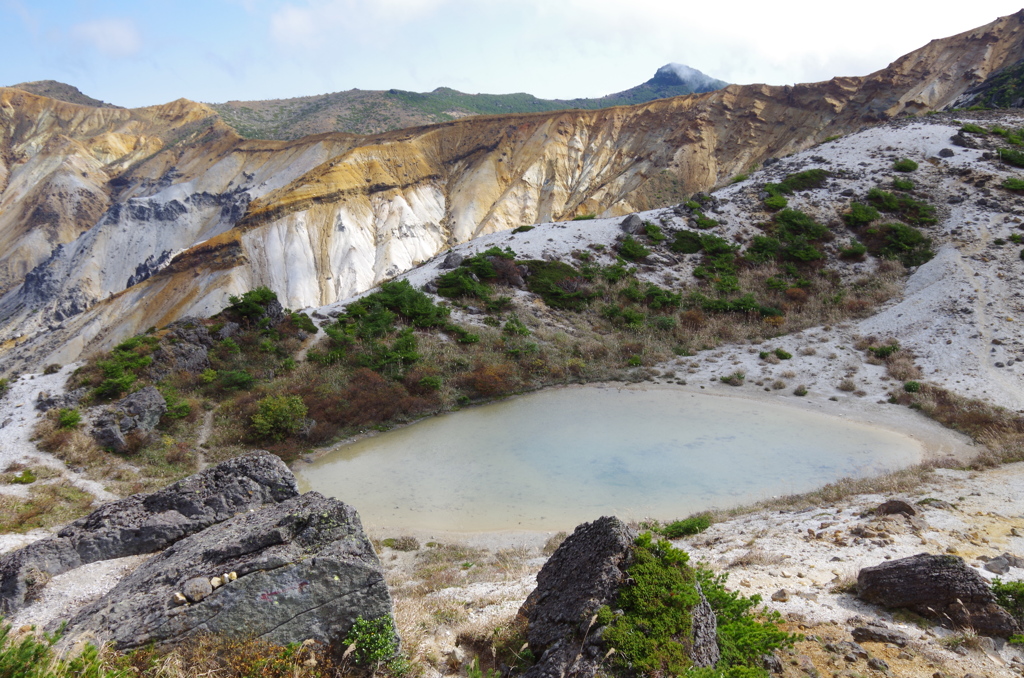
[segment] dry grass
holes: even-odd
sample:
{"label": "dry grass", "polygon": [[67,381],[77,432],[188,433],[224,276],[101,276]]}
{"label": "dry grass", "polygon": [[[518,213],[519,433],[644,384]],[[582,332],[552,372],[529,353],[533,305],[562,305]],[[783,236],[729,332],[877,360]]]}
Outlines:
{"label": "dry grass", "polygon": [[837,389],[841,391],[848,392],[854,392],[857,388],[856,382],[850,378],[846,378],[837,385]]}
{"label": "dry grass", "polygon": [[727,569],[732,569],[740,567],[765,566],[776,565],[780,564],[789,558],[789,555],[774,553],[757,547],[753,547],[746,552],[736,557],[728,563]]}
{"label": "dry grass", "polygon": [[69,522],[90,512],[93,501],[92,495],[75,487],[65,480],[46,483],[37,481],[29,487],[29,495],[27,499],[0,494],[0,533],[12,532],[22,533],[39,528],[49,528]]}

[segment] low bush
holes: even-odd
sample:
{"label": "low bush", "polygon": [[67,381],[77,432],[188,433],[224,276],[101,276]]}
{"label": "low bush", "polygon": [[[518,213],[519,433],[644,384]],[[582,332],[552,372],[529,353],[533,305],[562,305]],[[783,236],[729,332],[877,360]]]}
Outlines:
{"label": "low bush", "polygon": [[729,375],[720,377],[719,380],[723,383],[733,386],[741,386],[744,382],[745,378],[745,374],[739,370]]}
{"label": "low bush", "polygon": [[998,151],[999,158],[1006,163],[1016,167],[1024,167],[1024,152],[1013,149],[1000,148]]}
{"label": "low bush", "polygon": [[921,384],[916,381],[908,381],[903,384],[903,388],[905,392],[910,393],[918,393],[921,389]]}
{"label": "low bush", "polygon": [[882,212],[893,213],[897,214],[909,224],[918,225],[930,225],[938,222],[934,207],[925,203],[903,195],[895,195],[877,188],[871,188],[868,194],[868,202]]}
{"label": "low bush", "polygon": [[73,429],[78,427],[81,422],[81,415],[77,408],[62,408],[58,411],[57,420],[57,426],[61,429]]}
{"label": "low bush", "polygon": [[675,232],[673,240],[669,247],[671,251],[679,253],[690,254],[700,252],[702,247],[700,234],[689,230],[682,230]]}
{"label": "low bush", "polygon": [[672,522],[662,527],[659,531],[660,534],[669,539],[676,539],[685,536],[689,536],[701,533],[710,527],[712,523],[710,514],[699,514],[683,519]]}
{"label": "low bush", "polygon": [[651,222],[644,222],[644,229],[645,235],[653,242],[658,243],[667,239],[667,237],[662,230],[660,226]]}
{"label": "low bush", "polygon": [[854,259],[856,260],[863,259],[868,250],[866,246],[852,237],[848,244],[846,247],[840,248],[839,253],[840,258],[847,259]]}
{"label": "low bush", "polygon": [[262,398],[257,404],[257,412],[251,418],[251,425],[254,430],[261,438],[279,441],[301,429],[305,421],[307,413],[307,407],[299,397],[294,395],[273,395]]}
{"label": "low bush", "polygon": [[631,235],[627,235],[620,244],[618,250],[619,254],[625,259],[631,261],[635,261],[647,257],[651,252]]}
{"label": "low bush", "polygon": [[919,166],[917,162],[906,158],[894,162],[893,169],[900,172],[912,172],[917,170]]}
{"label": "low bush", "polygon": [[1002,188],[1013,191],[1024,191],[1024,179],[1013,177],[1009,177],[1001,183]]}
{"label": "low bush", "polygon": [[997,602],[1003,608],[1020,623],[1024,623],[1024,582],[1017,581],[1013,582],[1005,582],[997,577],[992,580],[991,586]]}
{"label": "low bush", "polygon": [[788,206],[788,199],[781,195],[770,195],[763,201],[766,208],[772,211],[780,211]]}
{"label": "low bush", "polygon": [[912,191],[915,187],[915,183],[911,180],[906,178],[894,177],[892,183],[894,190],[907,191]]}
{"label": "low bush", "polygon": [[850,206],[850,211],[842,215],[843,220],[849,227],[854,228],[864,226],[878,219],[880,215],[877,209],[869,205],[857,202],[853,202]]}
{"label": "low bush", "polygon": [[233,295],[229,297],[229,305],[225,311],[247,321],[252,321],[266,314],[266,305],[277,300],[277,295],[267,287],[262,286],[247,292],[240,297]]}
{"label": "low bush", "polygon": [[987,130],[979,125],[972,123],[965,123],[960,129],[961,132],[979,134],[987,134]]}
{"label": "low bush", "polygon": [[920,231],[915,228],[899,223],[889,223],[870,227],[864,232],[869,251],[880,257],[899,260],[906,267],[918,266],[929,261],[935,256],[931,248],[931,240]]}

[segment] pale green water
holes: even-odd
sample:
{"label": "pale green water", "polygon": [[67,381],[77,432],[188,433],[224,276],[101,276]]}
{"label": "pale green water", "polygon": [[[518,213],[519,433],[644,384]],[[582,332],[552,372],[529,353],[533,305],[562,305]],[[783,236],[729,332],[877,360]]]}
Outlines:
{"label": "pale green water", "polygon": [[777,495],[808,491],[843,477],[864,477],[919,462],[922,446],[909,436],[840,418],[773,404],[666,389],[637,390],[596,387],[582,387],[545,391],[434,418],[337,448],[312,464],[298,467],[299,485],[351,503],[370,527],[466,531],[571,529],[578,523],[613,514],[627,519],[683,517],[698,510],[742,504]]}

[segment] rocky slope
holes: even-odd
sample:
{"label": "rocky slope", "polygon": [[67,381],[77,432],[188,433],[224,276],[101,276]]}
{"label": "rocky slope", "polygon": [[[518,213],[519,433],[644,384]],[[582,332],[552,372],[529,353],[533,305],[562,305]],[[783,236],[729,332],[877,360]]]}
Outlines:
{"label": "rocky slope", "polygon": [[544,100],[525,93],[497,95],[464,93],[447,87],[440,87],[430,92],[418,93],[393,89],[385,91],[357,90],[281,100],[253,101],[233,101],[211,105],[228,125],[247,138],[276,139],[295,139],[312,134],[335,132],[371,134],[447,121],[474,115],[542,112],[569,109],[594,109],[642,103],[663,98],[712,91],[728,84],[682,64],[666,64],[649,81],[624,91],[598,98]]}
{"label": "rocky slope", "polygon": [[133,111],[87,108],[1,88],[0,240],[4,245],[0,267],[0,330],[6,372],[48,362],[64,362],[124,337],[189,314],[207,315],[222,308],[228,295],[267,284],[292,308],[322,305],[351,296],[416,265],[452,245],[528,223],[564,220],[582,214],[617,215],[676,201],[694,191],[720,185],[751,166],[880,121],[941,108],[992,73],[1024,57],[1023,12],[966,33],[933,42],[869,76],[787,87],[731,86],[709,93],[611,109],[481,117],[367,137],[322,135],[291,142],[244,141],[217,120],[210,108],[184,101]]}

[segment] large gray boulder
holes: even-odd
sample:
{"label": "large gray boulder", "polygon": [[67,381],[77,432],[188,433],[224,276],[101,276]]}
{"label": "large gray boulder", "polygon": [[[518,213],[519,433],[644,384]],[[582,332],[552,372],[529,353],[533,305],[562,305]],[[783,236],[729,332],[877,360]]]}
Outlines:
{"label": "large gray boulder", "polygon": [[888,608],[906,608],[922,616],[955,628],[970,628],[982,635],[1006,638],[1020,631],[1014,619],[998,604],[988,582],[964,562],[960,557],[952,555],[932,555],[923,553],[911,557],[884,562],[879,565],[862,569],[858,574],[857,595],[865,601]]}
{"label": "large gray boulder", "polygon": [[125,434],[137,431],[147,434],[154,429],[167,409],[167,403],[162,394],[154,386],[146,386],[117,402],[114,407],[105,411],[94,420],[91,434],[101,447],[119,453],[127,452],[128,446]]}
{"label": "large gray boulder", "polygon": [[[336,651],[358,617],[373,619],[392,616],[392,605],[380,563],[353,507],[312,492],[282,503],[236,517],[181,540],[143,564],[99,600],[82,609],[68,624],[66,643],[87,637],[93,642],[112,642],[119,650],[149,644],[178,643],[194,635],[208,633],[252,636],[280,645],[312,639],[333,645]],[[213,580],[209,587],[201,586],[203,580]]]}
{"label": "large gray boulder", "polygon": [[[580,525],[560,546],[537,575],[538,584],[519,611],[528,620],[527,639],[531,650],[539,661],[525,673],[525,678],[589,678],[595,675],[608,649],[601,640],[602,628],[596,626],[595,617],[598,609],[605,605],[614,606],[619,590],[628,580],[627,570],[632,563],[637,533],[616,517],[603,517],[593,522]],[[700,603],[693,610],[691,659],[695,666],[712,666],[718,661],[717,626],[714,613],[701,592]]]}
{"label": "large gray boulder", "polygon": [[25,604],[27,596],[53,576],[93,562],[159,551],[183,538],[236,515],[295,497],[298,493],[293,474],[278,457],[267,452],[258,452],[230,460],[191,476],[151,494],[137,494],[102,506],[89,515],[67,525],[53,536],[31,543],[23,548],[0,557],[0,613],[9,614]]}

